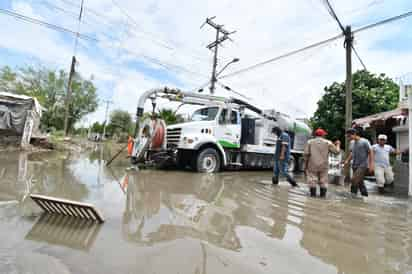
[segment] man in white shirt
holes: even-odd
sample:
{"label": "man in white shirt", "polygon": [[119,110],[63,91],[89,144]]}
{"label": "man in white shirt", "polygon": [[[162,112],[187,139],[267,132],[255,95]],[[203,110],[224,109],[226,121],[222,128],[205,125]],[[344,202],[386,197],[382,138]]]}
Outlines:
{"label": "man in white shirt", "polygon": [[394,180],[394,176],[390,162],[390,154],[394,154],[399,153],[391,146],[386,144],[387,140],[387,136],[383,134],[378,136],[378,143],[372,146],[374,152],[375,158],[375,175],[378,186],[379,193],[382,194],[384,193],[384,188],[385,184],[392,184]]}

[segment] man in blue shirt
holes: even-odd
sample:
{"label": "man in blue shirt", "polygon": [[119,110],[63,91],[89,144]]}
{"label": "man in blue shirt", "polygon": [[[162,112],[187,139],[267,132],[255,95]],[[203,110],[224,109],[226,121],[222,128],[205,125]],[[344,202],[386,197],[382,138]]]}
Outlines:
{"label": "man in blue shirt", "polygon": [[272,178],[272,183],[276,185],[279,183],[279,175],[285,176],[288,182],[294,187],[299,186],[296,182],[291,176],[288,171],[288,164],[290,156],[290,137],[288,133],[282,130],[277,126],[273,131],[278,136],[276,145],[274,170],[274,174]]}

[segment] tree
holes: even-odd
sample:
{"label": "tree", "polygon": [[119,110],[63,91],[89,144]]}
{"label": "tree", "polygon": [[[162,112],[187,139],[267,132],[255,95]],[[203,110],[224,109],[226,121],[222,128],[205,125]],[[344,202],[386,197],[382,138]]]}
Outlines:
{"label": "tree", "polygon": [[177,114],[171,109],[160,109],[158,115],[159,117],[164,120],[167,125],[170,125],[183,122],[184,121],[183,117],[179,114]]}
{"label": "tree", "polygon": [[[68,74],[62,70],[58,71],[54,71],[43,68],[36,69],[31,67],[18,69],[16,72],[7,66],[0,69],[0,90],[31,96],[37,98],[40,104],[45,108],[41,120],[41,127],[46,130],[51,129],[62,130],[64,125],[64,106],[68,80]],[[76,73],[73,78],[72,85],[72,94],[69,112],[69,128],[72,129],[75,123],[79,121],[87,114],[96,110],[98,103],[96,89],[92,82],[92,78],[88,80],[83,79],[80,75]]]}
{"label": "tree", "polygon": [[131,133],[132,123],[132,119],[130,114],[126,111],[124,111],[119,109],[111,112],[110,118],[110,122],[108,126],[108,130],[111,134],[130,133]]}
{"label": "tree", "polygon": [[98,133],[102,134],[103,132],[103,124],[101,124],[98,122],[94,122],[91,127],[91,132],[94,133]]}
{"label": "tree", "polygon": [[[360,70],[353,74],[353,119],[355,119],[373,114],[390,110],[396,108],[399,100],[398,86],[394,81],[383,74],[377,75],[364,70]],[[344,140],[345,126],[345,83],[339,83],[335,82],[330,86],[325,88],[325,93],[318,103],[318,107],[311,120],[311,127],[316,128],[321,127],[327,130],[331,139],[338,138]]]}

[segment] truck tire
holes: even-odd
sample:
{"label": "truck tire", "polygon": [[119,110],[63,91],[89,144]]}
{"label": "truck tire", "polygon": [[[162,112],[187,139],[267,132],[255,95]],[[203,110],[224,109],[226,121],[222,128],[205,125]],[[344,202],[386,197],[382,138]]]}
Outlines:
{"label": "truck tire", "polygon": [[190,164],[190,160],[184,152],[179,150],[177,153],[176,164],[177,168],[180,169],[185,169],[188,164]]}
{"label": "truck tire", "polygon": [[205,149],[200,151],[197,156],[196,161],[196,169],[198,172],[205,173],[214,173],[219,171],[220,169],[221,161],[219,153],[213,148],[207,148]]}
{"label": "truck tire", "polygon": [[138,159],[135,157],[131,157],[130,160],[131,160],[131,164],[133,165],[137,165],[138,163]]}

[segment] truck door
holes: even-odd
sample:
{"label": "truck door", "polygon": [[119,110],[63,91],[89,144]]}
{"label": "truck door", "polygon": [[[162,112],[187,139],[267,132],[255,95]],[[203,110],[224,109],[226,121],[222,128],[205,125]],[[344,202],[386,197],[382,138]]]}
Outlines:
{"label": "truck door", "polygon": [[216,138],[219,143],[225,148],[240,148],[241,126],[240,120],[240,116],[239,112],[232,110],[229,116],[227,109],[223,109],[220,114],[218,118],[218,125],[216,129]]}

